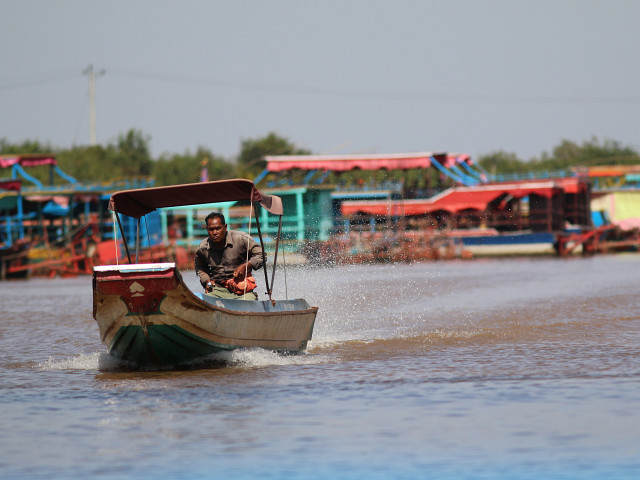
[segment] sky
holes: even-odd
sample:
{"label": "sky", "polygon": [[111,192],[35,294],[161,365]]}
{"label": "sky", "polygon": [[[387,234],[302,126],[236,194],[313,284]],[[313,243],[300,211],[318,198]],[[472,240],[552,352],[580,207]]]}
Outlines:
{"label": "sky", "polygon": [[564,138],[580,144],[595,137],[598,141],[613,140],[640,151],[640,27],[640,0],[441,0],[324,0],[320,1],[288,0],[109,0],[0,0],[0,137],[14,144],[33,139],[61,148],[90,144],[90,127],[89,65],[97,72],[95,84],[96,134],[98,144],[116,143],[118,136],[135,127],[149,137],[153,157],[195,152],[200,145],[230,160],[240,152],[242,140],[261,138],[271,131],[316,154],[406,153],[430,151],[468,153],[474,158],[502,150],[526,161],[552,151]]}

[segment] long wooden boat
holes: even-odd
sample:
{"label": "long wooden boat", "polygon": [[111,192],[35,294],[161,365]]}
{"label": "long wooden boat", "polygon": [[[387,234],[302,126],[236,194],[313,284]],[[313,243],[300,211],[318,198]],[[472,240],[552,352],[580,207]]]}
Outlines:
{"label": "long wooden boat", "polygon": [[[216,298],[189,290],[174,263],[151,263],[137,264],[131,261],[131,255],[124,239],[129,264],[97,266],[93,268],[93,316],[97,322],[102,340],[112,356],[142,365],[177,365],[190,362],[221,351],[228,351],[240,348],[260,348],[280,352],[302,353],[311,338],[318,308],[310,306],[304,299],[276,300],[272,298],[272,287],[269,283],[266,261],[264,268],[268,300],[252,301]],[[278,197],[265,195],[258,191],[250,180],[222,181],[125,191],[116,193],[111,197],[109,208],[115,212],[119,223],[119,213],[138,218],[158,208],[169,206],[192,205],[246,199],[251,200],[255,209],[258,203],[271,212],[282,217],[282,202]],[[260,243],[264,245],[260,232]]]}

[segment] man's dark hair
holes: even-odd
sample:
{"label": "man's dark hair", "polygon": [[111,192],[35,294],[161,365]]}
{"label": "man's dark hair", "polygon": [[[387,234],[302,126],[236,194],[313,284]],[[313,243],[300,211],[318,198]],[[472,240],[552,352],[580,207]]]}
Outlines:
{"label": "man's dark hair", "polygon": [[211,219],[215,218],[219,218],[222,225],[226,225],[225,218],[223,214],[218,212],[210,212],[205,219],[205,226],[208,225],[208,221]]}

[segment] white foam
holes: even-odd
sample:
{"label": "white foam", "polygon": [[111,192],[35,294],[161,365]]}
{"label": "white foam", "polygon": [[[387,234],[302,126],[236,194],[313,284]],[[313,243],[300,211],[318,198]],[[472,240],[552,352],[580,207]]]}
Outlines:
{"label": "white foam", "polygon": [[208,357],[208,359],[223,362],[229,366],[250,367],[261,367],[291,365],[306,365],[327,363],[326,357],[310,354],[300,354],[286,355],[258,348],[253,349],[240,349],[228,352],[222,352]]}
{"label": "white foam", "polygon": [[46,361],[38,364],[38,368],[42,370],[49,371],[82,370],[104,370],[117,368],[126,364],[111,356],[105,352],[95,352],[90,354],[80,354],[71,358],[57,359],[51,357]]}

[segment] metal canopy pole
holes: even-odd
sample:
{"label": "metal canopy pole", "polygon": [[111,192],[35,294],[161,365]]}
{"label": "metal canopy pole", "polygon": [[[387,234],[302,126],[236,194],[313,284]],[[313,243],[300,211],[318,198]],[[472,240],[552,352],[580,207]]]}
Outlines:
{"label": "metal canopy pole", "polygon": [[136,239],[135,244],[136,250],[136,254],[135,259],[136,257],[136,263],[138,263],[139,259],[140,236],[140,225],[141,219],[139,218],[137,219],[136,228]]}
{"label": "metal canopy pole", "polygon": [[270,287],[269,288],[269,283],[267,271],[267,263],[266,254],[262,237],[258,213],[257,208],[257,204],[254,204],[254,211],[260,244],[262,248],[263,267],[268,297],[273,303],[272,296],[272,291]]}
{"label": "metal canopy pole", "polygon": [[[130,264],[132,263],[130,254],[125,234],[119,216],[118,211],[114,210],[119,228],[121,233],[127,256],[128,259]],[[117,238],[114,237],[114,240],[117,244]]]}
{"label": "metal canopy pole", "polygon": [[282,215],[280,215],[279,218],[279,222],[278,233],[276,239],[275,252],[274,257],[274,261],[272,271],[271,286],[272,290],[274,285],[275,274],[277,263],[278,249],[282,226]]}

